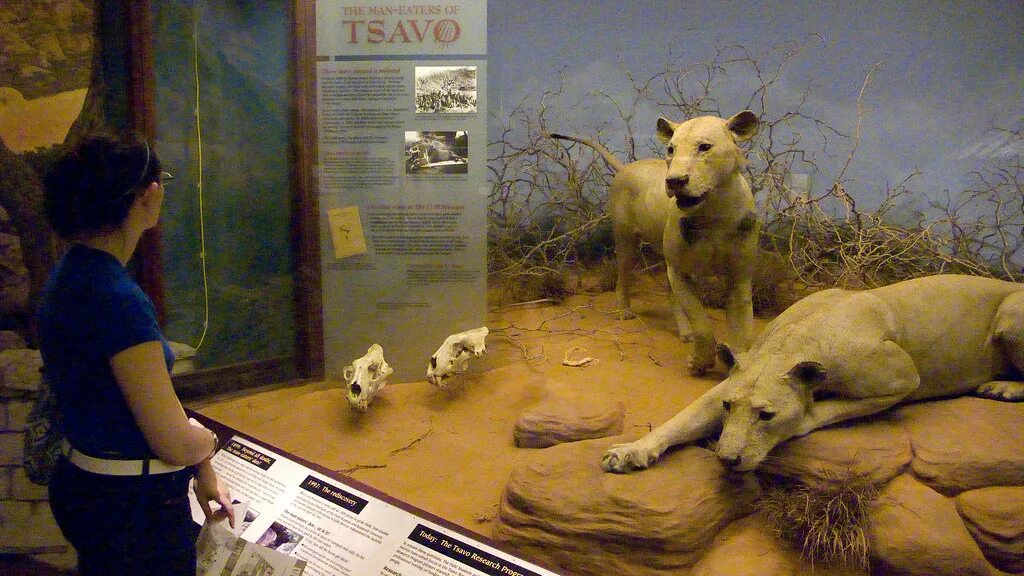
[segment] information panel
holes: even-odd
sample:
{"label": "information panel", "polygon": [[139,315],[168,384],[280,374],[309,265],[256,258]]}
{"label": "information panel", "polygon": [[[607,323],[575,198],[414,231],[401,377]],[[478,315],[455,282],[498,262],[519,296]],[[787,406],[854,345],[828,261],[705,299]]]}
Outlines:
{"label": "information panel", "polygon": [[[464,533],[448,528],[362,491],[341,480],[324,475],[262,445],[235,435],[213,456],[212,463],[219,476],[230,486],[236,506],[246,508],[234,529],[240,538],[305,562],[303,576],[559,576],[554,573],[508,554]],[[196,522],[204,523],[204,515],[192,495],[192,515]]]}
{"label": "information panel", "polygon": [[317,2],[317,99],[325,369],[334,374],[379,342],[397,381],[424,380],[429,358],[448,335],[484,325],[486,310],[486,216],[488,188],[486,182],[486,1],[455,1],[436,4],[323,0]]}

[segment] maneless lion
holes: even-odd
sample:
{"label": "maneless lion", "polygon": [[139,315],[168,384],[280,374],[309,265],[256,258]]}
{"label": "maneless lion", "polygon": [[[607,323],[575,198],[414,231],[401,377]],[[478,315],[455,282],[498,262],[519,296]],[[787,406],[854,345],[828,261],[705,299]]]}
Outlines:
{"label": "maneless lion", "polygon": [[695,349],[690,364],[691,373],[701,374],[714,366],[716,343],[711,324],[691,280],[696,274],[723,276],[728,287],[726,310],[730,344],[739,351],[749,347],[752,329],[752,276],[759,231],[751,188],[740,171],[746,160],[737,144],[753,137],[758,128],[758,118],[750,111],[743,111],[727,119],[710,116],[696,118],[677,124],[661,117],[657,122],[657,136],[667,146],[665,159],[644,159],[625,165],[600,144],[586,139],[552,134],[552,138],[571,140],[591,147],[598,151],[616,174],[611,185],[610,204],[617,264],[617,298],[625,319],[632,317],[629,307],[629,276],[635,264],[639,240],[644,240],[664,255],[673,298],[672,306],[680,336],[685,340],[692,335]]}
{"label": "maneless lion", "polygon": [[755,469],[777,444],[827,425],[880,412],[902,402],[972,393],[1003,400],[1024,400],[1021,372],[1024,367],[1024,284],[970,276],[940,275],[906,281],[867,291],[825,290],[800,300],[769,324],[747,353],[734,354],[725,346],[719,346],[719,356],[730,369],[727,378],[664,424],[635,442],[612,446],[602,458],[605,471],[622,472],[651,466],[667,448],[718,434],[717,456],[736,472]]}

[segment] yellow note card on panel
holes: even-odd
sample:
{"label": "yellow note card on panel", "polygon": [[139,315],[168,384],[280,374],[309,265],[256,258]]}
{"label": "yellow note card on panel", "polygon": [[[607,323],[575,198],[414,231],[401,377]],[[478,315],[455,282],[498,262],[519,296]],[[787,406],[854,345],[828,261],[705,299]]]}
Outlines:
{"label": "yellow note card on panel", "polygon": [[366,253],[366,246],[359,215],[359,210],[357,206],[347,206],[349,207],[337,208],[328,210],[328,218],[334,250],[335,258],[340,259]]}

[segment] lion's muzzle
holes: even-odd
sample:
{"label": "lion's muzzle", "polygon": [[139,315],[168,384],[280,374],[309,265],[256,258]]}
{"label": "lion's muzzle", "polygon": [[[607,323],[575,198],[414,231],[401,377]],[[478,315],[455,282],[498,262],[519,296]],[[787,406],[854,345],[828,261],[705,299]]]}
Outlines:
{"label": "lion's muzzle", "polygon": [[681,196],[687,194],[687,188],[690,179],[688,175],[683,175],[685,176],[670,177],[666,179],[666,192],[669,198]]}
{"label": "lion's muzzle", "polygon": [[690,176],[666,178],[666,193],[669,198],[674,198],[678,207],[681,209],[693,208],[702,202],[705,198],[705,194],[696,194],[689,186]]}
{"label": "lion's muzzle", "polygon": [[742,459],[741,455],[729,456],[723,456],[722,454],[718,454],[718,456],[723,465],[730,469],[734,469],[741,465]]}

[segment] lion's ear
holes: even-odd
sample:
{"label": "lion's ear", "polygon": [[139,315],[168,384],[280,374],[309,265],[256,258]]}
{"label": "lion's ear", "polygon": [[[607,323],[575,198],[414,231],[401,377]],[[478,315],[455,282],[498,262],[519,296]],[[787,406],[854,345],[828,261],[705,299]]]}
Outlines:
{"label": "lion's ear", "polygon": [[678,124],[672,122],[663,117],[662,117],[657,120],[657,137],[662,143],[667,145],[671,140],[676,128],[678,127]]}
{"label": "lion's ear", "polygon": [[718,343],[716,347],[716,355],[717,357],[727,369],[731,370],[737,363],[735,355],[728,345],[724,343]]}
{"label": "lion's ear", "polygon": [[745,110],[738,113],[727,120],[726,126],[734,136],[737,142],[742,142],[750,139],[756,134],[759,128],[759,119],[751,110]]}
{"label": "lion's ear", "polygon": [[804,361],[798,363],[790,370],[789,375],[812,388],[825,382],[827,375],[826,369],[821,363],[813,361]]}

